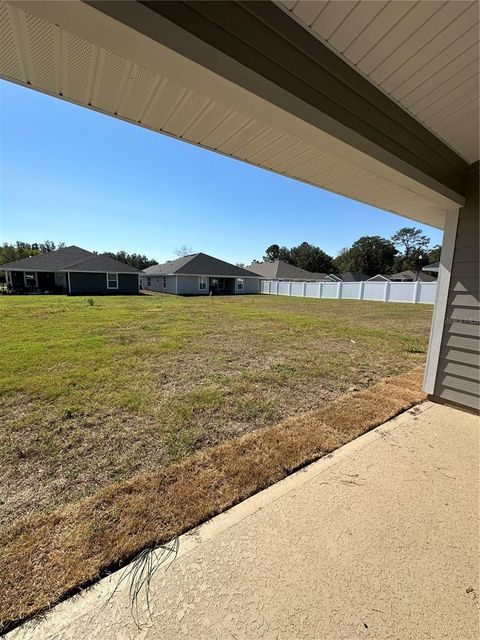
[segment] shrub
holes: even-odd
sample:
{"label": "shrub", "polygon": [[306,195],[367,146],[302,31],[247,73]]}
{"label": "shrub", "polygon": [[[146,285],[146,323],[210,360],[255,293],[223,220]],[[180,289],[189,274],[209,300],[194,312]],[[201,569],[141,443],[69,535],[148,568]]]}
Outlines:
{"label": "shrub", "polygon": [[72,406],[68,406],[64,408],[62,418],[65,420],[73,418],[77,412],[77,411],[76,407]]}

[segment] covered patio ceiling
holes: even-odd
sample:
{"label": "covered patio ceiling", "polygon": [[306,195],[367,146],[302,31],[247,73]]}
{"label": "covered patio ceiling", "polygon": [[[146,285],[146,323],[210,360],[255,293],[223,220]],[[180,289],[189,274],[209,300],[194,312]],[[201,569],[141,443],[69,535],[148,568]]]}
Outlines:
{"label": "covered patio ceiling", "polygon": [[[286,2],[281,5],[271,2],[169,2],[35,2],[19,0],[0,3],[0,77],[35,89],[395,213],[442,229],[449,211],[463,205],[463,179],[470,161],[478,157],[473,111],[478,90],[478,50],[472,28],[479,15],[477,2],[427,2],[420,21],[415,2]],[[287,44],[285,60],[276,59],[279,41]]]}

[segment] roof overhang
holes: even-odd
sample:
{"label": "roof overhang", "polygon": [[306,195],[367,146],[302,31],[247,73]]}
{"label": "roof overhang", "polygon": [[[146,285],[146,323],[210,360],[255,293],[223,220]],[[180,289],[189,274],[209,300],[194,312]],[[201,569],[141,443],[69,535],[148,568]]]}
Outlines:
{"label": "roof overhang", "polygon": [[442,229],[448,212],[464,204],[463,179],[468,164],[271,2],[233,3],[202,2],[80,2],[35,2],[19,0],[2,4],[1,18],[8,48],[0,74],[4,78],[188,142]]}

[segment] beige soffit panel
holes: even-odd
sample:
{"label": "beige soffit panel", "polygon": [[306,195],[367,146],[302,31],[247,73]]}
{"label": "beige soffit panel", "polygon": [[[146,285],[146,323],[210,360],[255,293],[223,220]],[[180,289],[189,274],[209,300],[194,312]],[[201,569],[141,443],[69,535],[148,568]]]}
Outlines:
{"label": "beige soffit panel", "polygon": [[400,0],[322,1],[299,0],[295,2],[286,1],[277,3],[301,24],[383,91],[470,163],[479,160],[479,2],[475,0]]}
{"label": "beige soffit panel", "polygon": [[175,137],[400,215],[440,228],[444,226],[446,211],[456,204],[450,198],[427,187],[280,109],[82,3],[77,2],[11,3],[0,2],[0,24],[2,44],[0,55],[0,75],[7,79]]}

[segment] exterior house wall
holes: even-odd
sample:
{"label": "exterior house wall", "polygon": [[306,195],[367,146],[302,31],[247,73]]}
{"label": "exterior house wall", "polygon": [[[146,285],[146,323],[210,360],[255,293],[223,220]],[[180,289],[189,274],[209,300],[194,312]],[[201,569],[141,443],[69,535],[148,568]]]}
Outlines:
{"label": "exterior house wall", "polygon": [[136,294],[139,292],[138,281],[138,276],[136,273],[130,274],[118,274],[118,289],[107,289],[107,277],[106,273],[97,273],[69,272],[70,282],[70,291],[71,295],[79,295],[84,294],[101,295],[106,294],[110,295],[121,294]]}
{"label": "exterior house wall", "polygon": [[456,233],[452,267],[437,370],[434,387],[433,395],[444,400],[457,403],[476,410],[480,410],[480,357],[479,248],[480,231],[479,227],[478,164],[476,170],[471,177],[468,187],[466,205],[460,210]]}
{"label": "exterior house wall", "polygon": [[208,282],[206,290],[199,290],[199,280],[197,276],[178,275],[178,294],[183,295],[209,295],[209,289]]}
{"label": "exterior house wall", "polygon": [[[184,276],[178,275],[178,294],[183,295],[209,295],[209,285],[207,284],[207,290],[199,290],[198,280],[198,276]],[[259,279],[255,278],[244,278],[244,289],[240,291],[236,289],[236,284],[237,278],[235,278],[235,294],[253,294],[259,292]]]}
{"label": "exterior house wall", "polygon": [[151,291],[162,292],[172,294],[176,294],[176,276],[168,275],[170,276],[165,276],[166,280],[166,289],[164,286],[164,276],[156,276],[154,275],[150,276],[150,287],[148,284],[148,276],[144,274],[141,278],[142,286],[144,290]]}
{"label": "exterior house wall", "polygon": [[[141,277],[142,283],[142,287],[146,290],[182,295],[209,295],[209,283],[204,291],[199,289],[199,277],[194,275],[166,276],[167,282],[167,289],[163,288],[163,276],[150,276],[150,286],[147,285],[147,275]],[[244,278],[244,289],[239,291],[235,289],[235,294],[254,294],[259,293],[259,286],[260,278]],[[235,288],[237,279],[235,277]]]}
{"label": "exterior house wall", "polygon": [[243,291],[238,291],[235,293],[242,294],[255,294],[260,292],[260,278],[244,278],[244,287]]}

